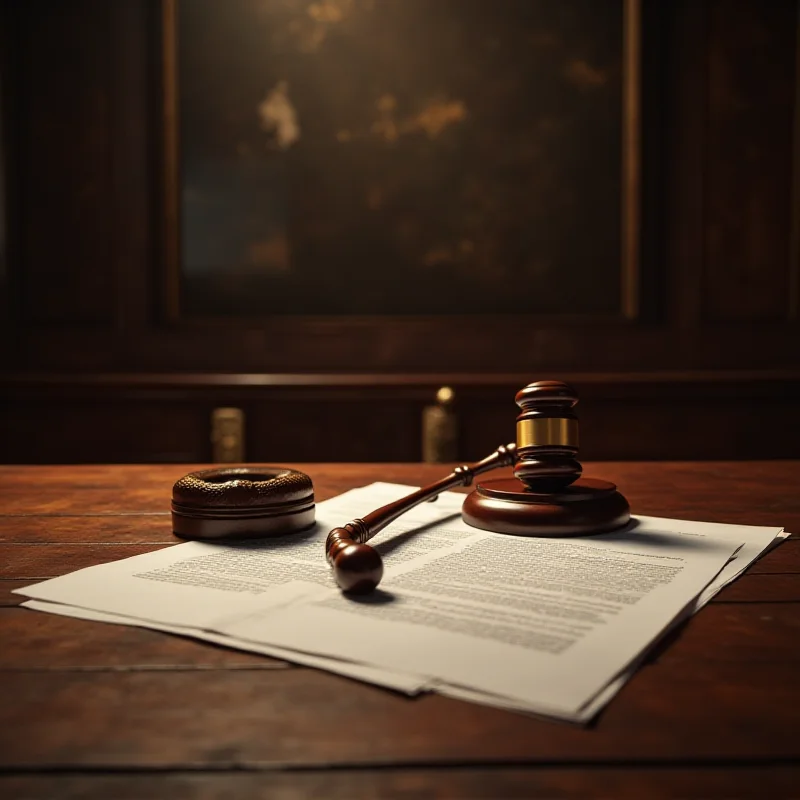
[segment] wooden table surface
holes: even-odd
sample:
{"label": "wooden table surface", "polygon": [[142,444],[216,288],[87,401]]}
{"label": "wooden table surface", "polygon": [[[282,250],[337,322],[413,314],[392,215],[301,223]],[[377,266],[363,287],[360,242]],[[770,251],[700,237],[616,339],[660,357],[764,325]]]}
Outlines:
{"label": "wooden table surface", "polygon": [[[10,590],[50,577],[174,544],[168,511],[172,483],[193,466],[0,467],[0,798],[230,798],[557,797],[800,797],[800,540],[792,536],[659,646],[593,725],[583,728],[429,695],[414,699],[315,670],[157,632],[43,614],[16,607],[23,599]],[[617,482],[636,513],[725,522],[782,526],[800,532],[800,462],[744,463],[613,463],[585,465],[585,473]],[[430,482],[448,472],[442,465],[294,465],[313,476],[318,501],[377,479],[417,484]]]}

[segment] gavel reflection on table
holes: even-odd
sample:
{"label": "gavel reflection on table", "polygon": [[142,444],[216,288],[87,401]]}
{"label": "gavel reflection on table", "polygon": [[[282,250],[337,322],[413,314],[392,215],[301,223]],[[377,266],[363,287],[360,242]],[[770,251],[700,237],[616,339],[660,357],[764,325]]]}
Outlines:
{"label": "gavel reflection on table", "polygon": [[476,477],[499,467],[514,465],[514,478],[483,481],[464,499],[462,519],[471,526],[496,533],[535,537],[562,537],[607,532],[626,525],[630,518],[629,504],[612,482],[581,477],[582,467],[576,459],[578,448],[578,421],[573,409],[579,398],[569,385],[556,381],[538,381],[530,384],[517,393],[515,400],[521,411],[516,422],[517,441],[500,447],[492,454],[474,465],[457,467],[452,473],[436,482],[331,531],[326,539],[325,550],[337,584],[347,593],[362,594],[375,590],[383,575],[383,562],[379,552],[365,543],[400,516],[421,503],[435,499],[441,493],[458,486],[470,486]]}

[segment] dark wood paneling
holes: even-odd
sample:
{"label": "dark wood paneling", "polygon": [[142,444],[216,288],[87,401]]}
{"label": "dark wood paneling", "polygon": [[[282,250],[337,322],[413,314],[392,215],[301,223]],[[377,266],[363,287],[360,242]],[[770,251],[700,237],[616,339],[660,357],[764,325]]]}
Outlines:
{"label": "dark wood paneling", "polygon": [[110,4],[102,0],[36,0],[16,5],[15,47],[25,94],[21,106],[19,146],[22,216],[20,263],[23,291],[22,313],[28,322],[109,325],[114,321],[114,279],[109,219],[112,194],[110,112],[112,100],[111,54],[115,46],[110,34]]}
{"label": "dark wood paneling", "polygon": [[348,399],[337,397],[335,392],[318,393],[302,402],[280,399],[242,404],[248,418],[247,451],[253,460],[263,462],[280,462],[297,460],[336,461],[371,461],[377,456],[382,461],[419,461],[421,457],[421,405],[418,401],[404,402],[391,398],[391,393],[360,390]]}
{"label": "dark wood paneling", "polygon": [[[17,155],[19,137],[14,121],[18,115],[21,84],[19,77],[19,65],[14,44],[15,36],[15,17],[12,3],[4,2],[0,4],[0,172],[2,183],[1,223],[2,231],[2,254],[0,258],[0,324],[4,330],[12,330],[17,317],[15,298],[15,276],[11,268],[17,257],[18,238],[13,233],[18,229],[19,207],[17,192],[20,184],[16,178],[19,168]],[[0,344],[0,354],[4,350]]]}
{"label": "dark wood paneling", "polygon": [[[451,373],[434,376],[421,374],[233,375],[84,375],[16,376],[0,381],[4,397],[0,419],[1,460],[7,463],[159,462],[204,461],[211,459],[210,418],[214,407],[233,406],[245,411],[246,460],[277,463],[296,461],[418,461],[422,453],[422,413],[442,384],[455,388],[459,459],[475,460],[515,437],[515,393],[533,377],[525,374],[488,375]],[[581,459],[615,459],[788,458],[800,456],[800,428],[794,423],[800,395],[800,373],[792,371],[740,373],[551,374],[574,384],[580,396]]]}
{"label": "dark wood paneling", "polygon": [[8,55],[10,42],[8,14],[5,5],[0,5],[0,326],[4,327],[10,320],[10,304],[8,280],[8,247],[7,242],[8,220],[8,207],[7,188],[9,168],[8,158],[9,150],[6,131],[10,114],[10,98],[6,88],[12,83],[11,74],[11,65]]}
{"label": "dark wood paneling", "polygon": [[[421,411],[441,383],[454,383],[459,394],[462,458],[477,458],[512,434],[513,392],[532,379],[574,377],[582,396],[584,458],[666,458],[788,456],[800,453],[800,434],[792,419],[800,362],[800,326],[786,321],[790,224],[791,127],[795,93],[796,3],[785,0],[688,0],[643,4],[643,145],[642,317],[634,323],[603,323],[579,317],[557,323],[533,317],[317,318],[211,325],[165,324],[159,294],[163,281],[163,164],[159,163],[163,125],[158,2],[81,0],[3,2],[8,47],[0,69],[11,111],[6,127],[12,220],[10,248],[12,325],[0,340],[0,362],[23,376],[1,381],[0,460],[34,462],[204,460],[210,457],[208,415],[216,405],[236,405],[246,410],[248,459],[418,459]],[[263,384],[216,379],[221,372],[260,374]],[[361,383],[348,383],[348,373],[362,373]],[[452,372],[478,377],[461,383]],[[42,383],[35,373],[53,373]]]}
{"label": "dark wood paneling", "polygon": [[270,320],[260,325],[174,329],[155,325],[140,332],[103,335],[67,327],[22,331],[13,348],[11,340],[0,341],[0,354],[5,350],[11,360],[23,345],[27,369],[73,372],[116,371],[263,372],[427,372],[432,375],[444,372],[513,372],[548,378],[557,372],[636,372],[700,370],[778,369],[798,366],[800,327],[781,324],[726,325],[714,328],[666,327],[647,325],[578,325],[559,327],[537,324],[536,320],[501,317],[481,320],[465,318],[431,319],[300,320],[295,324]]}
{"label": "dark wood paneling", "polygon": [[211,454],[208,415],[202,406],[190,403],[176,403],[162,397],[136,402],[127,399],[124,391],[112,399],[98,398],[77,402],[60,399],[53,393],[35,398],[28,396],[22,403],[9,403],[7,398],[2,402],[0,420],[0,436],[3,440],[2,457],[6,462],[78,463],[87,461],[116,462],[149,462],[208,461]]}
{"label": "dark wood paneling", "polygon": [[795,0],[773,0],[757,3],[740,0],[716,0],[710,4],[710,17],[707,146],[706,265],[704,287],[705,313],[710,320],[757,320],[786,318],[789,311],[788,291],[790,262],[793,143],[798,8]]}
{"label": "dark wood paneling", "polygon": [[684,342],[696,338],[700,315],[703,268],[703,255],[707,96],[706,84],[708,35],[708,3],[695,0],[679,0],[668,5],[675,11],[664,20],[666,76],[664,80],[664,150],[650,157],[661,162],[665,172],[661,245],[664,251],[663,280],[666,290],[664,317],[676,340]]}
{"label": "dark wood paneling", "polygon": [[115,320],[123,341],[137,338],[151,322],[150,294],[155,278],[152,267],[154,262],[153,241],[157,209],[152,202],[156,195],[154,126],[152,116],[152,87],[156,66],[148,31],[153,30],[156,13],[152,2],[141,0],[116,0],[110,4],[110,40],[113,45],[110,61],[112,93],[110,113],[111,153],[111,188],[109,218],[113,263],[105,266],[106,272],[114,267],[117,295],[107,301],[116,305]]}
{"label": "dark wood paneling", "polygon": [[[794,434],[793,427],[799,400],[796,386],[788,398],[773,398],[758,407],[745,395],[732,395],[721,400],[694,395],[672,400],[656,397],[623,400],[600,399],[584,403],[581,409],[581,458],[588,460],[604,459],[673,460],[702,458],[711,459],[790,458],[800,456],[800,433]],[[499,400],[484,407],[473,406],[461,417],[462,451],[465,458],[474,459],[496,447],[497,432],[505,430],[509,439],[514,440],[513,430],[508,426],[509,412],[508,406]]]}

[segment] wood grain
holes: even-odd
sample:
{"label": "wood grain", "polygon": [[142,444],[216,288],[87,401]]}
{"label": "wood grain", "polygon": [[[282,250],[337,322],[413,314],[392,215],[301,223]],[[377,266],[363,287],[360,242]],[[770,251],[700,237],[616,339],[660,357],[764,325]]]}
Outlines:
{"label": "wood grain", "polygon": [[642,768],[553,766],[476,768],[470,766],[435,768],[310,769],[283,773],[264,764],[248,771],[217,773],[192,770],[149,773],[28,775],[0,776],[0,795],[28,800],[109,800],[140,800],[145,797],[155,800],[228,800],[235,797],[255,800],[281,800],[377,798],[381,800],[408,800],[422,797],[431,800],[528,800],[533,797],[564,798],[610,797],[630,800],[699,797],[709,800],[730,800],[734,782],[736,798],[792,797],[800,780],[800,767],[777,764],[759,768],[748,764],[734,764],[724,767],[686,766],[671,768],[655,765]]}
{"label": "wood grain", "polygon": [[[789,531],[800,531],[800,493],[796,492],[800,461],[710,462],[583,462],[585,475],[615,482],[630,501],[633,514],[722,522],[785,527]],[[210,465],[129,465],[122,467],[79,465],[66,468],[55,466],[0,466],[0,524],[6,515],[43,516],[56,514],[89,515],[95,514],[114,515],[145,512],[162,514],[168,510],[172,484],[187,472]],[[314,483],[316,500],[323,500],[350,488],[379,480],[420,486],[445,475],[455,465],[383,464],[317,464],[292,462],[281,465],[309,473]],[[507,470],[494,474],[499,478],[512,474]],[[736,502],[737,496],[745,496],[748,502]]]}
{"label": "wood grain", "polygon": [[13,590],[26,587],[34,583],[29,580],[0,580],[0,608],[13,607],[18,606],[28,598],[17,594],[11,594]]}
{"label": "wood grain", "polygon": [[45,516],[0,516],[0,547],[5,543],[26,544],[127,544],[174,544],[176,540],[172,534],[169,511],[100,516],[63,516],[59,517]]}
{"label": "wood grain", "polygon": [[192,639],[132,626],[101,623],[48,614],[24,608],[7,608],[0,611],[0,671],[116,670],[179,669],[266,669],[287,668],[288,664],[278,659],[217,646]]}
{"label": "wood grain", "polygon": [[759,603],[764,602],[800,602],[800,582],[793,573],[779,574],[766,572],[759,574],[751,570],[746,574],[724,589],[711,601],[716,603],[741,602]]}
{"label": "wood grain", "polygon": [[[795,574],[800,572],[800,539],[790,538],[777,549],[769,552],[758,560],[750,569],[750,574],[756,575],[763,574]],[[779,550],[782,551],[779,556]]]}
{"label": "wood grain", "polygon": [[681,662],[699,663],[704,660],[748,663],[753,662],[800,661],[800,653],[787,652],[786,642],[800,637],[800,605],[793,603],[712,603],[663,639],[648,658],[647,663],[667,664]]}
{"label": "wood grain", "polygon": [[[263,763],[288,765],[413,763],[418,764],[579,761],[651,761],[798,758],[798,742],[788,734],[800,724],[800,685],[796,682],[797,664],[780,662],[733,663],[704,661],[657,665],[639,670],[593,728],[584,729],[430,695],[413,699],[314,670],[249,670],[105,672],[9,672],[4,674],[4,723],[0,732],[0,767],[28,768],[63,765],[90,767],[172,766],[197,762],[216,769]],[[367,736],[342,736],[342,719],[364,730],[380,719]]]}
{"label": "wood grain", "polygon": [[[119,520],[123,525],[137,521],[127,515],[163,515],[169,512],[172,485],[187,472],[214,466],[210,464],[190,465],[127,465],[122,468],[103,465],[41,466],[0,466],[0,524],[15,525],[14,521],[6,523],[3,517],[50,517],[64,515],[90,518],[94,515],[127,518]],[[327,465],[307,464],[293,466],[308,473],[314,482],[316,500],[324,500],[349,488],[379,480],[410,482],[424,480],[425,474],[437,474],[446,468],[404,464],[382,465],[379,472],[357,464]],[[86,524],[93,524],[88,518]]]}
{"label": "wood grain", "polygon": [[44,545],[22,545],[6,544],[0,546],[0,578],[33,580],[55,576],[97,564],[106,563],[160,549],[159,545],[140,544],[117,545],[113,544],[63,545],[56,544]]}

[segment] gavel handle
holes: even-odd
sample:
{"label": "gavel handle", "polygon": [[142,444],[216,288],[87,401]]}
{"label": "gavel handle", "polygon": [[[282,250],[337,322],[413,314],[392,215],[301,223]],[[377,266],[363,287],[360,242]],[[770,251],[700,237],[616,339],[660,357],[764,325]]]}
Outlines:
{"label": "gavel handle", "polygon": [[333,569],[335,581],[345,591],[356,594],[368,593],[378,585],[383,574],[383,564],[380,554],[373,548],[365,543],[400,516],[421,503],[434,499],[441,493],[457,486],[469,486],[476,476],[500,467],[513,465],[516,461],[516,445],[512,443],[499,447],[496,451],[476,464],[459,466],[449,475],[400,499],[371,512],[361,519],[356,519],[329,532],[325,545],[326,557]]}

